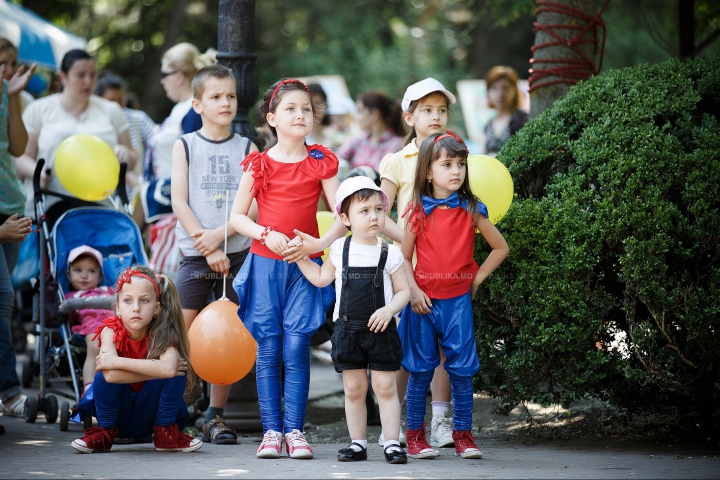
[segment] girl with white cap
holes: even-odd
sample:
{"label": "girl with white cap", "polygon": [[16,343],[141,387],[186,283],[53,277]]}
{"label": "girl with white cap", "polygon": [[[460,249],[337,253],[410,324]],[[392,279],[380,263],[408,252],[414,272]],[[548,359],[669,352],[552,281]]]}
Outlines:
{"label": "girl with white cap", "polygon": [[[380,164],[381,188],[387,195],[391,204],[397,196],[397,213],[404,212],[412,198],[414,180],[420,144],[430,135],[446,131],[449,113],[449,104],[456,104],[456,97],[434,78],[427,78],[408,87],[402,101],[403,118],[410,128],[409,134],[404,138],[405,146],[401,151],[386,156]],[[450,408],[451,393],[449,379],[442,362],[437,368],[431,385],[433,417],[431,423],[430,442],[432,446],[441,447],[453,446],[452,431],[452,417],[447,418]],[[402,241],[405,220],[399,216],[397,224],[387,217],[385,233],[399,245]],[[399,398],[404,399],[408,378],[408,373],[401,369],[398,375]]]}

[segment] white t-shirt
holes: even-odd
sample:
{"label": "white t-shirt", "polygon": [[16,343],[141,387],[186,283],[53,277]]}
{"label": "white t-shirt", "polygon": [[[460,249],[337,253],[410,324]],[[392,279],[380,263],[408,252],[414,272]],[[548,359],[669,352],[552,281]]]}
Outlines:
{"label": "white t-shirt", "polygon": [[[348,262],[350,267],[376,267],[380,261],[381,247],[379,244],[375,246],[362,245],[351,241],[350,245]],[[339,316],[339,312],[341,300],[342,278],[342,260],[345,237],[333,241],[330,247],[328,257],[335,267],[335,278],[336,300],[333,315],[333,321],[336,321]],[[390,276],[403,266],[404,259],[400,250],[396,245],[389,245],[387,258],[383,274],[385,306],[391,301],[394,295],[394,291],[391,278]]]}
{"label": "white t-shirt", "polygon": [[167,179],[171,178],[172,168],[172,150],[175,143],[184,134],[182,126],[183,119],[188,113],[192,107],[192,96],[186,100],[178,103],[173,108],[170,114],[163,122],[155,133],[148,141],[148,145],[152,150],[153,160],[156,178],[161,179]]}
{"label": "white t-shirt", "polygon": [[[118,135],[128,130],[129,126],[122,108],[118,104],[94,95],[89,96],[87,109],[77,118],[66,111],[61,104],[62,94],[58,93],[30,102],[21,115],[28,134],[38,136],[38,146],[36,160],[42,158],[46,160],[46,169],[53,166],[56,150],[60,143],[68,137],[75,134],[91,134],[99,137],[114,148],[119,142]],[[49,190],[70,195],[68,191],[63,188],[55,175],[48,186]],[[30,190],[26,207],[26,212],[33,212],[31,216],[34,216],[33,203],[33,194]],[[46,200],[46,208],[58,201],[57,197],[49,196]]]}

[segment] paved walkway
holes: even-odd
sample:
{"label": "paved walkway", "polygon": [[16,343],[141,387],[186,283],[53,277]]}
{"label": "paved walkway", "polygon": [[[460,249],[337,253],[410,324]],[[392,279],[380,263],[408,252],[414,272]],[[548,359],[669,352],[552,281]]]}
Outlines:
{"label": "paved walkway", "polygon": [[578,478],[627,479],[650,478],[720,478],[720,455],[686,449],[678,450],[665,447],[629,446],[618,443],[601,448],[595,443],[588,445],[578,442],[527,445],[501,442],[483,446],[484,458],[479,460],[467,460],[455,457],[453,450],[443,449],[440,457],[430,460],[411,460],[405,465],[387,465],[378,446],[370,445],[370,460],[356,463],[341,463],[336,460],[337,450],[345,446],[339,444],[313,445],[316,454],[313,460],[292,460],[286,457],[275,460],[262,460],[254,457],[259,438],[242,437],[237,445],[228,446],[206,445],[194,453],[174,453],[156,452],[152,444],[114,446],[110,454],[77,454],[70,446],[70,442],[82,433],[79,425],[71,425],[67,432],[60,432],[57,425],[46,425],[42,419],[35,424],[26,424],[23,419],[0,417],[8,432],[0,437],[0,478],[264,478],[294,479],[317,478],[343,479],[356,478],[525,478]]}
{"label": "paved walkway", "polygon": [[[259,460],[254,455],[260,440],[258,436],[241,437],[238,444],[230,446],[205,445],[193,454],[156,452],[152,444],[114,446],[110,453],[89,455],[77,453],[70,446],[71,441],[82,434],[81,426],[71,423],[67,432],[60,432],[58,424],[48,425],[41,414],[35,424],[27,424],[23,419],[0,416],[0,422],[8,431],[0,437],[0,478],[278,478],[287,480],[311,478],[347,479],[354,478],[523,478],[600,478],[604,479],[673,478],[720,478],[720,452],[687,447],[632,445],[617,439],[540,443],[528,445],[515,441],[483,440],[481,445],[484,455],[482,460],[466,460],[454,456],[454,449],[441,449],[441,456],[432,460],[411,460],[405,465],[389,465],[384,461],[381,449],[375,444],[370,445],[368,462],[341,463],[336,460],[337,451],[345,444],[314,444],[315,458],[308,461],[292,460],[286,457],[276,460]],[[312,361],[310,397],[314,399],[342,391],[342,381],[332,368]],[[26,393],[35,394],[38,389],[28,389]]]}

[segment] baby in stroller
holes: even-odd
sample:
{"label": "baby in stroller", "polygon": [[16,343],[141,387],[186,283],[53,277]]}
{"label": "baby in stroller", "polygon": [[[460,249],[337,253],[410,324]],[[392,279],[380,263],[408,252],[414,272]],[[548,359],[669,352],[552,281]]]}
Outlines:
{"label": "baby in stroller", "polygon": [[[113,286],[99,286],[103,278],[102,270],[103,258],[99,251],[87,245],[81,245],[71,250],[68,256],[68,263],[67,274],[72,291],[66,293],[66,299],[97,297],[101,296],[112,297],[115,292]],[[83,390],[81,396],[85,394],[91,385],[96,373],[96,358],[100,351],[98,340],[93,340],[94,333],[103,323],[105,319],[114,316],[114,311],[105,309],[83,308],[71,314],[70,321],[76,324],[71,327],[72,333],[84,336],[87,349],[87,355],[83,367]]]}

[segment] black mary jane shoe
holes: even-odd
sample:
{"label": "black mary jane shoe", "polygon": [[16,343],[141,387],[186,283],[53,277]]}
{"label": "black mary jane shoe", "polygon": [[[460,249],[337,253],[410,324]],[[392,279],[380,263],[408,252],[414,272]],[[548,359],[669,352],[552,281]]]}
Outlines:
{"label": "black mary jane shoe", "polygon": [[[353,442],[347,447],[339,450],[338,456],[338,460],[342,462],[351,462],[356,461],[367,460],[367,449],[362,447],[359,443]],[[357,451],[350,447],[353,445],[356,445],[362,449]]]}
{"label": "black mary jane shoe", "polygon": [[401,448],[397,446],[391,449],[395,445],[388,445],[384,450],[384,454],[386,461],[391,464],[407,464],[407,453]]}

